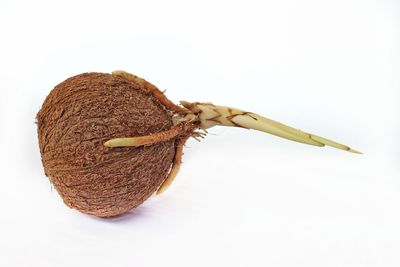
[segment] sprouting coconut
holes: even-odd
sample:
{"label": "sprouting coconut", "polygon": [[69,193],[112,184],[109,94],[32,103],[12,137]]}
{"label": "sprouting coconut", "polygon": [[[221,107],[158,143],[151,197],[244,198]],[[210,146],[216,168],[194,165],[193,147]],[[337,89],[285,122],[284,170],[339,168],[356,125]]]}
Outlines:
{"label": "sprouting coconut", "polygon": [[179,170],[183,153],[183,146],[189,137],[198,139],[205,136],[208,128],[218,125],[239,127],[258,130],[291,140],[316,146],[329,146],[355,153],[360,153],[348,147],[322,137],[301,131],[253,113],[233,108],[206,103],[181,101],[179,105],[175,105],[158,88],[141,78],[123,71],[116,71],[111,74],[103,73],[85,73],[70,78],[58,85],[50,92],[37,116],[39,144],[45,172],[67,205],[84,213],[102,217],[110,217],[125,213],[141,204],[155,192],[160,193],[166,190],[173,181]]}

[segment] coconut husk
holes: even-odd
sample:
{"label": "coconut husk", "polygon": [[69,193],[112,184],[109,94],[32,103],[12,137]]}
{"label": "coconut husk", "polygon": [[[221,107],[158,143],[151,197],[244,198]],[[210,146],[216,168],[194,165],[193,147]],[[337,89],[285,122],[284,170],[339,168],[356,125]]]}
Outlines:
{"label": "coconut husk", "polygon": [[47,97],[37,116],[38,133],[40,150],[45,173],[67,205],[84,213],[104,217],[115,216],[126,212],[138,206],[156,191],[167,175],[175,154],[175,139],[154,144],[149,146],[109,148],[102,144],[109,139],[128,136],[132,137],[148,135],[169,129],[172,125],[172,113],[165,108],[155,97],[140,84],[107,73],[85,73],[70,78],[56,86]]}

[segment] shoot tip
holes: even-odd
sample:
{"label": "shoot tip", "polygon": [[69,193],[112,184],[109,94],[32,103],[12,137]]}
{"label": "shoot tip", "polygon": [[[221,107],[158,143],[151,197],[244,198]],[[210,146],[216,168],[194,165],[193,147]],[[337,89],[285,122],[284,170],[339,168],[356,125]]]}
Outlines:
{"label": "shoot tip", "polygon": [[352,149],[347,150],[352,153],[359,154],[364,154],[362,152]]}

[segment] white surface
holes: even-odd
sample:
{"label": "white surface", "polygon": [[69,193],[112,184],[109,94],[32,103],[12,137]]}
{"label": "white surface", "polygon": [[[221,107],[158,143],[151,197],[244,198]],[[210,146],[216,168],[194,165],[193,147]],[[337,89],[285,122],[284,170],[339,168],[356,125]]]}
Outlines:
{"label": "white surface", "polygon": [[[0,254],[0,266],[325,266],[400,266],[400,142],[399,105],[400,89],[399,40],[400,10],[398,1],[349,1],[82,1],[2,1],[0,5],[0,113],[1,119]],[[201,143],[190,141],[187,146],[182,170],[173,186],[161,196],[152,198],[129,215],[109,220],[99,219],[81,214],[66,207],[43,173],[36,137],[35,115],[52,87],[70,76],[87,71],[111,71],[117,69],[127,70],[145,78],[164,89],[172,100],[211,101],[253,111],[302,129],[345,143],[364,152],[362,156],[328,148],[321,149],[287,141],[253,131],[217,128]]]}

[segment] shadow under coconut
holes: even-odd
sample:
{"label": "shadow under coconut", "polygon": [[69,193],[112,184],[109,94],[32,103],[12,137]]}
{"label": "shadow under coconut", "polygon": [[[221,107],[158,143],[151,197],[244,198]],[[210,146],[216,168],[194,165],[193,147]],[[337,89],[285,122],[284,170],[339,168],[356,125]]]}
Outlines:
{"label": "shadow under coconut", "polygon": [[100,221],[108,223],[114,223],[112,224],[119,223],[123,224],[127,223],[131,223],[134,221],[147,220],[147,219],[152,216],[148,216],[153,212],[150,211],[151,209],[147,207],[140,206],[126,213],[119,215],[111,217],[106,218],[102,218],[94,216],[89,216],[93,219],[97,221]]}

